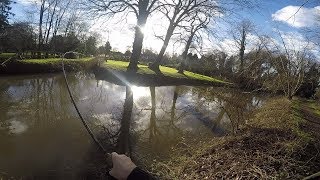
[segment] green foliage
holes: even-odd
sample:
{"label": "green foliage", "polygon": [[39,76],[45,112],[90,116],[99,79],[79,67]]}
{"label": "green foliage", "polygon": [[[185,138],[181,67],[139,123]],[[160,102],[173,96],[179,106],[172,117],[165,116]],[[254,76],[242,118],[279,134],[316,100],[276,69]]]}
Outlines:
{"label": "green foliage", "polygon": [[309,98],[313,97],[314,96],[316,92],[316,88],[317,88],[319,83],[320,73],[318,69],[319,67],[316,63],[312,63],[314,64],[308,69],[304,75],[304,80],[302,84],[298,90],[296,94],[300,96],[300,97]]}
{"label": "green foliage", "polygon": [[105,45],[105,53],[106,55],[110,54],[112,48],[109,41],[107,41]]}
{"label": "green foliage", "polygon": [[32,27],[27,23],[15,23],[5,29],[5,34],[4,36],[0,38],[1,41],[0,45],[5,52],[23,52],[27,50],[33,50],[36,45],[35,38]]}
{"label": "green foliage", "polygon": [[70,33],[66,36],[58,35],[51,38],[50,43],[49,41],[50,50],[56,52],[64,53],[70,51],[76,51],[80,49],[81,43],[77,36],[73,33]]}
{"label": "green foliage", "polygon": [[9,24],[8,20],[9,16],[9,15],[13,15],[10,11],[11,9],[10,4],[14,1],[10,0],[1,0],[0,5],[0,32],[2,32]]}
{"label": "green foliage", "polygon": [[97,46],[96,48],[97,42],[97,38],[94,36],[89,36],[87,40],[84,43],[84,48],[83,50],[84,54],[89,55],[95,55],[97,52]]}

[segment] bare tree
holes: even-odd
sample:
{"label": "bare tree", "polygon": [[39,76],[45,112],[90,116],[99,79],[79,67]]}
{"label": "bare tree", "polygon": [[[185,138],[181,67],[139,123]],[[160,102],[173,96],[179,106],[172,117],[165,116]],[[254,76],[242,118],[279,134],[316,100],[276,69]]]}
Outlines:
{"label": "bare tree", "polygon": [[244,67],[244,56],[247,43],[247,38],[249,34],[250,33],[254,31],[254,25],[251,21],[247,20],[242,20],[237,26],[236,30],[232,32],[233,37],[236,44],[239,49],[239,56],[240,64],[238,73],[242,74]]}
{"label": "bare tree", "polygon": [[51,0],[48,2],[49,6],[48,4],[47,18],[45,26],[45,33],[44,37],[45,41],[43,41],[47,44],[49,40],[51,32],[52,30],[52,36],[55,36],[60,28],[61,24],[61,22],[66,16],[65,17],[65,13],[69,8],[70,3],[71,5],[71,0],[64,1],[60,0]]}
{"label": "bare tree", "polygon": [[45,24],[46,29],[45,30],[43,39],[44,39],[45,44],[49,43],[48,42],[51,29],[52,29],[54,17],[58,8],[58,6],[59,0],[52,0],[54,1],[49,1],[48,11],[47,14],[47,18]]}
{"label": "bare tree", "polygon": [[[185,68],[185,60],[186,62],[188,52],[196,34],[200,30],[204,28],[206,28],[210,21],[210,18],[206,17],[203,18],[196,16],[196,18],[192,19],[191,24],[190,26],[186,26],[185,28],[188,33],[188,36],[184,50],[182,54],[182,60],[180,64],[180,65],[179,69],[178,67],[179,73],[183,73],[183,72]],[[197,35],[200,36],[202,35]]]}
{"label": "bare tree", "polygon": [[302,46],[298,47],[294,44],[292,37],[284,36],[278,29],[278,34],[280,38],[281,42],[280,44],[273,41],[272,40],[275,51],[273,51],[267,45],[265,46],[268,51],[270,56],[272,60],[272,66],[276,73],[276,77],[272,81],[274,82],[273,87],[269,87],[275,89],[280,89],[285,95],[288,99],[292,99],[292,98],[296,93],[302,84],[304,80],[304,74],[309,60],[311,56],[310,49],[310,42],[305,42]]}
{"label": "bare tree", "polygon": [[161,7],[160,10],[169,21],[169,25],[167,29],[166,34],[164,38],[162,38],[163,44],[155,62],[149,65],[150,68],[156,71],[160,71],[158,66],[160,65],[167,47],[172,36],[175,30],[178,26],[182,26],[189,23],[195,18],[200,17],[211,17],[218,13],[219,8],[215,1],[209,0],[181,0],[175,1],[177,0],[171,0],[171,2],[166,5]]}
{"label": "bare tree", "polygon": [[67,0],[69,1],[59,1],[61,2],[57,13],[56,13],[53,27],[53,31],[52,36],[56,36],[58,32],[61,27],[61,25],[62,21],[65,16],[66,13],[65,12],[69,9],[71,2],[71,0]]}
{"label": "bare tree", "polygon": [[40,8],[38,12],[39,17],[38,26],[38,51],[39,51],[43,50],[43,46],[44,44],[48,44],[49,40],[51,37],[56,35],[61,25],[61,23],[65,17],[65,13],[69,7],[71,0],[64,1],[60,0],[41,0],[34,2],[39,5]]}
{"label": "bare tree", "polygon": [[38,41],[38,50],[40,51],[42,50],[43,38],[43,29],[42,31],[43,23],[43,18],[44,14],[47,9],[46,4],[47,4],[47,0],[41,0],[40,3],[39,19],[39,23],[38,28],[39,28]]}
{"label": "bare tree", "polygon": [[137,66],[139,58],[140,58],[143,44],[144,35],[141,29],[144,27],[150,14],[154,12],[162,6],[164,6],[161,1],[155,0],[89,0],[85,2],[86,7],[90,9],[91,12],[95,13],[100,16],[112,16],[118,13],[126,13],[126,15],[132,13],[136,16],[137,22],[135,29],[135,35],[134,39],[132,52],[128,69],[129,72],[136,72],[138,68]]}

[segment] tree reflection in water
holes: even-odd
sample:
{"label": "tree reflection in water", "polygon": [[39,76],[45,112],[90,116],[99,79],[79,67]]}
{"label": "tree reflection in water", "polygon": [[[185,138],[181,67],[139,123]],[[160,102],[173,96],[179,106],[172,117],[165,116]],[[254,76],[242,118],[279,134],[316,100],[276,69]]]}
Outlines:
{"label": "tree reflection in water", "polygon": [[125,154],[129,153],[132,154],[129,151],[130,137],[130,133],[129,135],[130,130],[131,118],[133,106],[133,94],[130,86],[126,86],[126,96],[124,104],[123,109],[122,117],[120,125],[120,131],[117,143],[117,148],[116,148],[118,153]]}
{"label": "tree reflection in water", "polygon": [[[89,74],[69,74],[68,79],[75,99],[80,109],[94,132],[108,150],[127,154],[137,161],[146,165],[152,163],[154,159],[161,160],[168,158],[174,147],[188,144],[222,135],[235,133],[250,115],[253,109],[261,104],[259,98],[249,94],[244,94],[231,89],[223,89],[208,87],[191,87],[181,86],[159,87],[137,87],[133,88],[120,86],[104,81],[97,81]],[[85,168],[96,159],[97,150],[78,118],[68,96],[62,75],[47,75],[45,76],[37,76],[0,78],[0,141],[0,169],[4,169],[15,174],[24,174],[28,172],[38,175],[48,174],[44,169],[55,170],[58,175],[64,172],[62,167],[68,167],[78,169]],[[20,166],[12,166],[17,163]],[[9,168],[8,164],[13,164]]]}

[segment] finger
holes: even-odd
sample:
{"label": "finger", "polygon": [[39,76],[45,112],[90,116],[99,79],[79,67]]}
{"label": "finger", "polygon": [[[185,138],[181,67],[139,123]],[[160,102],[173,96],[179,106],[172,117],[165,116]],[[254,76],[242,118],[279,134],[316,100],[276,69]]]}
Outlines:
{"label": "finger", "polygon": [[115,177],[114,174],[114,170],[112,168],[109,172],[110,175],[114,177]]}
{"label": "finger", "polygon": [[113,163],[114,162],[116,157],[119,156],[116,152],[112,152],[111,155]]}

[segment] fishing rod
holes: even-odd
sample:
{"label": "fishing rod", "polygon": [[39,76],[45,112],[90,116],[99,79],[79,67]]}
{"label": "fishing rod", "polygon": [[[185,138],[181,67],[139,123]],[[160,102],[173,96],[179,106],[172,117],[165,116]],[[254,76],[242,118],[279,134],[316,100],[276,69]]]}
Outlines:
{"label": "fishing rod", "polygon": [[68,82],[64,65],[64,60],[65,56],[68,52],[66,54],[65,52],[61,58],[62,69],[66,86],[72,103],[75,108],[78,115],[84,126],[91,137],[100,150],[105,154],[106,154],[107,158],[107,162],[111,165],[112,165],[112,159],[111,154],[107,152],[107,151],[95,136],[91,130],[87,123],[83,117],[77,105],[71,92],[71,90]]}

